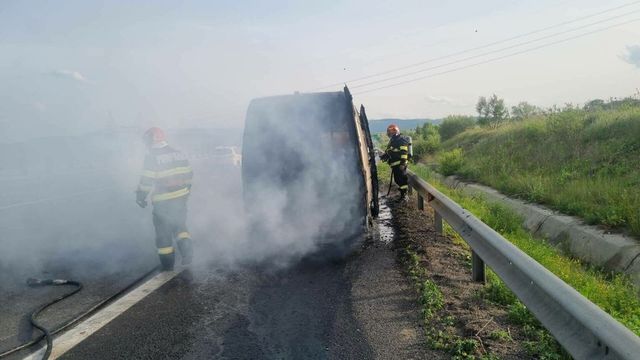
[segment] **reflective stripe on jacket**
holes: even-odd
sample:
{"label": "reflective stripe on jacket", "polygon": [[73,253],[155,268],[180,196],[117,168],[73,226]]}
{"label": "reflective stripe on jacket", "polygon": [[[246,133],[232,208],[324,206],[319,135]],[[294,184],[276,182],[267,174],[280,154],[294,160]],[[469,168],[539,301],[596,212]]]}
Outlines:
{"label": "reflective stripe on jacket", "polygon": [[385,152],[388,156],[388,162],[391,167],[394,167],[400,165],[406,165],[409,155],[409,147],[411,142],[410,137],[399,134],[391,137]]}
{"label": "reflective stripe on jacket", "polygon": [[151,197],[152,202],[163,201],[178,198],[189,194],[193,172],[191,167],[185,154],[167,145],[157,148],[152,148],[149,153],[145,158],[144,167],[138,188],[138,191],[147,194],[153,190]]}

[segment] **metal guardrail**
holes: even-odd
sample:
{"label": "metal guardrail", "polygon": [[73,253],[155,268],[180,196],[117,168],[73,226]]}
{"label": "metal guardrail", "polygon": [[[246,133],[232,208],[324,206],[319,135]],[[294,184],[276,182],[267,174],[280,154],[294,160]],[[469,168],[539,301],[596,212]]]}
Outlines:
{"label": "metal guardrail", "polygon": [[491,268],[572,356],[577,359],[640,359],[640,338],[612,317],[553,274],[473,215],[412,172],[408,170],[410,189],[415,189],[418,194],[418,208],[424,209],[425,198],[435,213],[436,230],[442,234],[442,220],[446,221],[470,246],[473,252],[473,276],[475,281],[484,281],[484,263]]}

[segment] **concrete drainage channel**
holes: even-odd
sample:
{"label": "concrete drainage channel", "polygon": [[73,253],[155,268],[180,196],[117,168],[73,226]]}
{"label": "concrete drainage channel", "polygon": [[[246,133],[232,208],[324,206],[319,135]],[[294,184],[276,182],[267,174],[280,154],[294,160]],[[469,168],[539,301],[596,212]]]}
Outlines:
{"label": "concrete drainage channel", "polygon": [[520,200],[510,198],[489,187],[460,181],[454,176],[445,177],[436,175],[439,181],[452,188],[458,189],[467,195],[480,196],[491,202],[495,202],[505,205],[524,218],[524,226],[536,237],[547,239],[550,243],[591,264],[613,271],[630,275],[635,285],[640,289],[640,241],[624,235],[608,233],[594,226],[586,225],[578,218],[560,214],[542,206],[530,204]]}

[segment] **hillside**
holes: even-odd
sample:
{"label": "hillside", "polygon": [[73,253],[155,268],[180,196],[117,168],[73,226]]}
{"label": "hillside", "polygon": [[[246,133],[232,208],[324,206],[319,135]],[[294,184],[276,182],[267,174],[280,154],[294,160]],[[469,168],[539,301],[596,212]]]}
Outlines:
{"label": "hillside", "polygon": [[440,158],[443,166],[453,165],[452,172],[466,179],[486,184],[508,194],[546,205],[568,214],[583,217],[588,223],[629,230],[635,236],[640,236],[640,214],[637,207],[640,202],[640,106],[636,105],[609,109],[590,110],[572,109],[548,115],[540,115],[494,128],[473,127],[444,142]]}

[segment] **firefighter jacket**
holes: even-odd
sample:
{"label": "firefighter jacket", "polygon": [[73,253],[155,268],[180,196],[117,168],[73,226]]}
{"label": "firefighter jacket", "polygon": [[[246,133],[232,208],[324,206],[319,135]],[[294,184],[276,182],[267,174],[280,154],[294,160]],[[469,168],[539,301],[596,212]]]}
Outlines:
{"label": "firefighter jacket", "polygon": [[149,193],[153,190],[151,197],[152,202],[159,202],[178,198],[189,195],[193,173],[186,155],[165,143],[160,146],[152,148],[145,158],[143,173],[141,177],[137,192],[138,200],[144,200]]}
{"label": "firefighter jacket", "polygon": [[409,158],[409,148],[411,144],[411,138],[404,135],[399,134],[391,137],[389,142],[385,151],[385,158],[391,167],[395,167],[401,165],[406,165]]}

